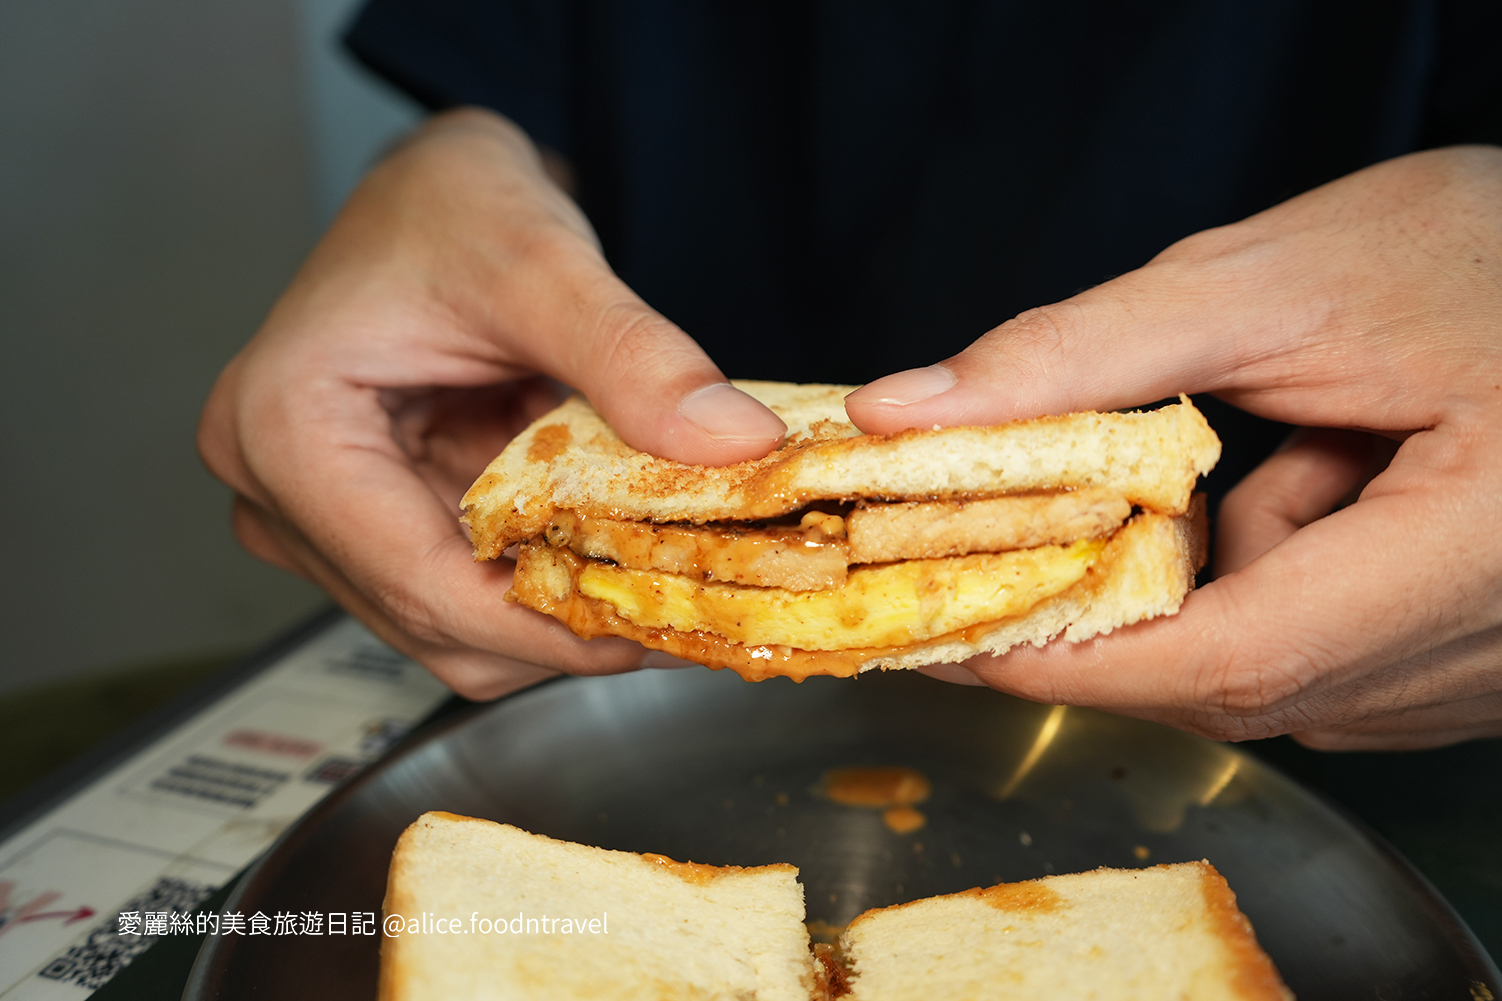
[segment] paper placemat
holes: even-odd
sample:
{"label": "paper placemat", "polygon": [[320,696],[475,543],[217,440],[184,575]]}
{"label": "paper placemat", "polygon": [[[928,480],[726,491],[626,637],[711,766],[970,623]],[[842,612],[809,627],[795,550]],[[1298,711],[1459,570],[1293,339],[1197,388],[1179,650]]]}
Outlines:
{"label": "paper placemat", "polygon": [[221,887],[342,781],[374,761],[452,693],[419,665],[388,647],[351,618],[341,618],[0,843],[0,1001],[78,1001],[89,996],[161,937],[188,931],[194,907]]}

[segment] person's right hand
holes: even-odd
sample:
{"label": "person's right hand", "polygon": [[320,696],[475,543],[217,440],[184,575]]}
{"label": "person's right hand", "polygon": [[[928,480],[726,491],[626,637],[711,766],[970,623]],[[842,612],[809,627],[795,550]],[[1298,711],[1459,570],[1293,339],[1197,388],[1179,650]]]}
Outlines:
{"label": "person's right hand", "polygon": [[457,516],[461,493],[511,437],[558,400],[554,378],[581,391],[630,445],[690,463],[721,465],[765,455],[786,431],[778,417],[733,387],[690,337],[644,304],[607,266],[585,216],[546,175],[537,151],[518,129],[492,113],[469,110],[439,116],[370,173],[247,347],[225,369],[207,402],[198,439],[208,467],[235,490],[234,524],[241,542],[255,555],[314,580],[387,642],[422,662],[460,694],[491,698],[557,670],[579,674],[628,670],[660,656],[622,639],[579,640],[559,623],[503,599],[510,585],[511,561],[476,564]]}
{"label": "person's right hand", "polygon": [[876,434],[937,425],[989,424],[1038,414],[1127,407],[1184,392],[1210,392],[1253,413],[1306,428],[1241,482],[1219,508],[1216,579],[1187,596],[1180,611],[1079,643],[1056,642],[929,669],[952,680],[976,680],[1035,701],[1094,707],[1164,722],[1219,739],[1253,739],[1288,733],[1312,747],[1352,749],[1419,748],[1502,734],[1502,311],[1502,147],[1468,146],[1417,152],[1365,168],[1233,224],[1187,236],[1135,271],[1001,324],[950,360],[872,382],[847,398],[847,411],[862,430]]}

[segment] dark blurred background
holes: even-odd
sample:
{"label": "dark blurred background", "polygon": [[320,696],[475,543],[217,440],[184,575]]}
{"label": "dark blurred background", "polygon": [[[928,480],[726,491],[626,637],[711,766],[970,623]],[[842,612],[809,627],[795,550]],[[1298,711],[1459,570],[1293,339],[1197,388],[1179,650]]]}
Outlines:
{"label": "dark blurred background", "polygon": [[364,166],[418,117],[408,101],[355,67],[337,46],[337,31],[355,7],[349,0],[8,0],[0,5],[0,601],[0,767],[17,770],[24,756],[40,769],[66,755],[76,729],[84,741],[295,622],[324,602],[319,591],[242,553],[229,529],[229,492],[204,470],[193,447],[198,411],[219,370],[252,333]]}

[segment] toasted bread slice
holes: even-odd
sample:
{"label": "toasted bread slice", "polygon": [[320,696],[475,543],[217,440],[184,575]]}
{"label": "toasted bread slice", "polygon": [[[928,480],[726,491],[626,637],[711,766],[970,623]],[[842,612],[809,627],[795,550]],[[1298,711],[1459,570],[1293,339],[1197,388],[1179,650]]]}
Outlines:
{"label": "toasted bread slice", "polygon": [[558,841],[500,824],[442,813],[426,813],[406,830],[393,853],[386,899],[379,991],[381,1001],[624,999],[628,1001],[871,1001],[1092,998],[1102,1001],[1292,1001],[1226,882],[1207,861],[1135,870],[1106,869],[978,889],[867,911],[845,928],[837,948],[811,951],[796,868],[785,864],[748,868],[706,866]]}
{"label": "toasted bread slice", "polygon": [[1225,879],[1206,861],[1134,870],[1105,869],[967,891],[866,912],[850,923],[840,942],[849,977],[846,1001],[974,1001],[1002,997],[1012,1001],[1054,1001],[1059,998],[1094,998],[1103,1001],[1289,1001],[1292,997],[1260,948]]}
{"label": "toasted bread slice", "polygon": [[[807,1001],[815,981],[797,869],[787,863],[753,868],[704,866],[558,841],[505,825],[443,813],[427,813],[409,827],[398,842],[389,871],[379,993],[380,1001],[534,1001],[610,998],[629,1001]],[[390,937],[394,922],[411,929]]]}
{"label": "toasted bread slice", "polygon": [[1102,487],[1147,510],[1176,515],[1187,510],[1194,482],[1219,459],[1220,442],[1188,399],[1155,411],[1128,413],[1078,413],[990,427],[956,427],[865,436],[847,421],[842,399],[854,387],[738,381],[735,385],[768,405],[790,427],[785,445],[764,458],[720,468],[696,467],[648,455],[627,446],[582,397],[572,398],[525,430],[491,463],[462,499],[463,514],[478,559],[493,559],[513,544],[541,535],[555,511],[653,523],[759,520],[780,517],[818,500],[919,501],[980,498],[1027,492]]}

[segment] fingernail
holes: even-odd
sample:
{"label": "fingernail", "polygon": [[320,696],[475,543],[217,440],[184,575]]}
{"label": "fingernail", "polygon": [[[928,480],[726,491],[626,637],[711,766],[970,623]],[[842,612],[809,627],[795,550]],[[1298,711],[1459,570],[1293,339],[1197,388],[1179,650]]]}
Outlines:
{"label": "fingernail", "polygon": [[787,430],[786,425],[774,414],[759,402],[727,383],[719,383],[706,386],[687,395],[679,402],[678,411],[681,416],[718,441],[766,441],[781,438]]}
{"label": "fingernail", "polygon": [[952,388],[957,382],[955,374],[941,364],[899,372],[873,381],[851,393],[846,400],[866,404],[881,404],[895,406],[906,406],[920,402],[941,394]]}

